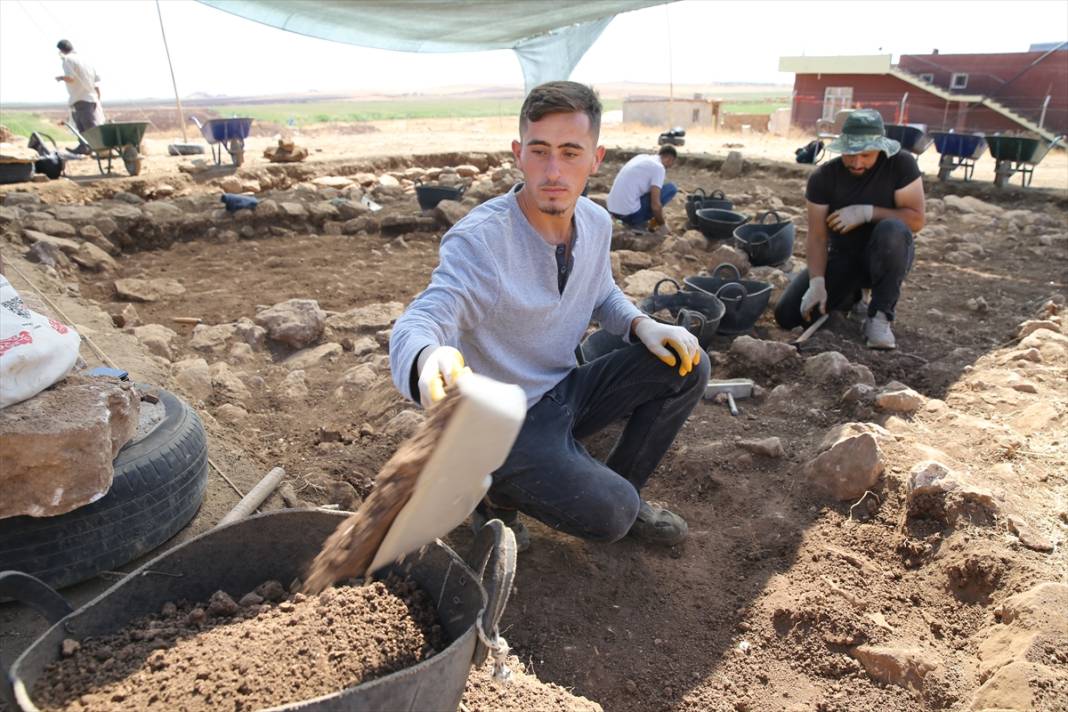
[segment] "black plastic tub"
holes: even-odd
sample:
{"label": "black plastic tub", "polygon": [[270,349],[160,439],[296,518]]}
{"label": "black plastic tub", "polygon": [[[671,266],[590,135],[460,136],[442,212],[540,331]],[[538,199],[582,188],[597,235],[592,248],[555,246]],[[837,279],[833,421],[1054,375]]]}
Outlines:
{"label": "black plastic tub", "polygon": [[422,210],[430,210],[436,207],[442,200],[450,200],[459,201],[462,197],[464,190],[462,187],[417,184],[415,187],[418,204]]}
{"label": "black plastic tub", "polygon": [[736,335],[746,333],[751,330],[768,305],[773,285],[755,280],[744,280],[735,266],[727,262],[717,266],[710,275],[698,275],[684,278],[685,289],[714,295],[724,304],[725,312],[719,324],[717,333],[724,335]]}
{"label": "black plastic tub", "polygon": [[697,227],[708,240],[720,240],[729,239],[736,228],[748,222],[750,217],[732,210],[712,208],[702,208],[696,210],[696,219]]}
{"label": "black plastic tub", "polygon": [[688,220],[688,224],[692,227],[698,227],[696,212],[699,209],[714,209],[733,210],[733,203],[724,194],[721,190],[715,190],[706,195],[703,189],[699,188],[687,197],[686,208]]}
{"label": "black plastic tub", "polygon": [[[783,263],[792,256],[796,228],[792,221],[783,221],[775,211],[768,211],[758,215],[756,221],[736,228],[733,233],[736,246],[747,254],[752,265],[757,266],[775,265]],[[773,218],[773,222],[766,222],[769,217]]]}

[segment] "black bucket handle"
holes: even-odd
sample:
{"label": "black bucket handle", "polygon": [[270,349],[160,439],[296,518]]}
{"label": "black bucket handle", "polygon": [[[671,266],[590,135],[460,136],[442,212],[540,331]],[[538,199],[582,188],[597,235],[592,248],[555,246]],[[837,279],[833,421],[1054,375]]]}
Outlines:
{"label": "black bucket handle", "polygon": [[698,200],[702,200],[707,197],[704,189],[699,187],[692,191],[690,197],[691,201],[697,202]]}
{"label": "black bucket handle", "polygon": [[506,655],[508,649],[498,633],[498,625],[506,606],[515,578],[517,550],[513,532],[499,520],[490,520],[478,531],[467,562],[478,576],[487,596],[487,604],[476,622],[479,628],[479,634],[472,661],[476,667],[482,665],[490,651],[490,646],[484,639],[484,635],[491,643],[502,646]]}
{"label": "black bucket handle", "polygon": [[[737,266],[728,262],[718,264],[712,271],[710,276],[714,277],[718,277],[721,270],[728,270],[729,272],[733,272],[733,280],[737,281],[741,280],[741,273]],[[727,279],[732,279],[728,274]]]}
{"label": "black bucket handle", "polygon": [[784,222],[781,218],[779,214],[774,210],[769,210],[761,213],[757,216],[756,222],[760,224],[768,224],[765,219],[769,216],[774,216],[774,223],[770,224],[775,224]]}
{"label": "black bucket handle", "polygon": [[[697,336],[699,336],[704,331],[707,321],[706,316],[699,311],[686,308],[680,308],[676,320],[676,325],[681,326]],[[696,330],[692,327],[696,327]]]}
{"label": "black bucket handle", "polygon": [[660,288],[663,283],[668,282],[674,285],[676,293],[681,292],[682,288],[677,281],[671,278],[665,278],[658,281],[654,286],[653,295],[654,300],[660,296]]}
{"label": "black bucket handle", "polygon": [[737,312],[748,295],[745,286],[738,282],[729,282],[720,286],[715,295],[724,304],[725,308],[733,314]]}
{"label": "black bucket handle", "polygon": [[[49,625],[54,625],[71,613],[73,609],[66,599],[45,583],[33,576],[19,571],[7,570],[0,572],[0,600],[10,598],[33,609],[48,621]],[[14,694],[13,681],[7,673],[8,669],[6,663],[0,661],[0,697],[14,710],[20,709]]]}
{"label": "black bucket handle", "polygon": [[746,238],[735,236],[738,241],[745,247],[753,247],[765,244],[769,242],[772,236],[766,232],[757,230]]}
{"label": "black bucket handle", "polygon": [[726,196],[722,190],[716,189],[711,192],[708,196],[709,199],[720,200],[726,200]]}

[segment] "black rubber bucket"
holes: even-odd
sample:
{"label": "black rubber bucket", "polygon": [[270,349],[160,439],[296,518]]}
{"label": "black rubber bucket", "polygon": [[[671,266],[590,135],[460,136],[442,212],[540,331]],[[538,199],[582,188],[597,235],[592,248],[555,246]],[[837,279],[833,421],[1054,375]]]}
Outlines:
{"label": "black rubber bucket", "polygon": [[462,198],[465,188],[448,186],[417,184],[415,187],[418,204],[422,210],[430,210],[436,207],[442,200],[451,200],[458,201]]}
{"label": "black rubber bucket", "polygon": [[[164,601],[206,600],[220,588],[236,599],[267,579],[287,582],[304,575],[326,539],[347,515],[315,510],[289,510],[264,514],[216,528],[180,545],[140,567],[98,597],[72,613],[63,598],[31,576],[18,572],[0,572],[0,595],[11,596],[45,615],[54,624],[18,657],[1,686],[12,685],[4,692],[13,698],[12,709],[37,710],[31,696],[35,684],[59,657],[62,641],[116,633],[138,618],[159,612]],[[440,624],[450,642],[446,649],[409,668],[314,699],[281,704],[272,710],[424,710],[454,712],[459,706],[470,667],[484,662],[488,650],[480,639],[479,628],[492,639],[512,586],[515,568],[515,536],[496,519],[482,528],[467,562],[439,540],[376,574],[385,577],[390,571],[409,576],[434,600]]]}
{"label": "black rubber bucket", "polygon": [[725,312],[718,328],[718,333],[722,335],[736,335],[746,333],[751,330],[768,305],[773,285],[755,280],[742,280],[737,268],[728,262],[717,266],[710,275],[698,275],[685,278],[683,283],[687,289],[714,295],[724,304]]}
{"label": "black rubber bucket", "polygon": [[[723,303],[715,296],[700,292],[682,290],[678,283],[669,278],[661,280],[656,284],[652,295],[639,301],[637,305],[641,311],[660,322],[684,327],[696,337],[702,349],[708,350],[726,310]],[[602,329],[592,333],[580,344],[577,354],[583,364],[629,344],[620,336],[614,335]],[[672,293],[660,293],[660,288],[666,282],[674,285],[676,291]],[[655,315],[662,310],[669,310],[674,320],[668,321]]]}
{"label": "black rubber bucket", "polygon": [[699,209],[714,209],[733,210],[733,203],[724,194],[721,190],[715,190],[706,195],[703,189],[699,188],[687,197],[686,208],[689,226],[694,227],[698,227],[696,212]]}
{"label": "black rubber bucket", "polygon": [[735,229],[749,221],[749,216],[726,209],[708,208],[700,208],[696,210],[696,226],[708,240],[723,240],[731,237]]}
{"label": "black rubber bucket", "polygon": [[[776,265],[785,262],[792,254],[796,229],[792,221],[783,221],[775,211],[768,211],[758,215],[755,222],[737,227],[733,233],[736,246],[747,254],[752,265],[757,266]],[[774,222],[767,222],[768,217],[774,217]]]}

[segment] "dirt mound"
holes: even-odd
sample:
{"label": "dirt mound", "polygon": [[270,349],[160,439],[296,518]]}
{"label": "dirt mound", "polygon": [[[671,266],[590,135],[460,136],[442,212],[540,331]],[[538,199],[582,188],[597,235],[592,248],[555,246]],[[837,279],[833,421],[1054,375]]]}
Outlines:
{"label": "dirt mound", "polygon": [[393,578],[365,586],[329,588],[317,596],[287,595],[279,582],[266,582],[236,602],[224,592],[216,592],[209,601],[166,603],[160,614],[136,621],[117,635],[64,642],[64,659],[50,667],[33,690],[35,702],[44,710],[95,710],[110,709],[175,710],[253,709],[276,706],[329,694],[413,665],[443,649],[445,642],[430,597],[411,583]]}

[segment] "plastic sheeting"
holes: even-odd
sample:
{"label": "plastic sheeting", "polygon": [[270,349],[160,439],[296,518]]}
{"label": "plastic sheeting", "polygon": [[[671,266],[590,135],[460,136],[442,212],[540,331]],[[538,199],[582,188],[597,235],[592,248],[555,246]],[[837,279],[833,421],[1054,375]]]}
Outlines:
{"label": "plastic sheeting", "polygon": [[527,90],[545,81],[566,79],[582,57],[616,14],[665,3],[672,0],[511,0],[340,0],[314,2],[307,0],[198,0],[204,4],[244,18],[303,35],[344,43],[389,50],[416,52],[459,52],[499,49],[514,49],[520,62]]}

